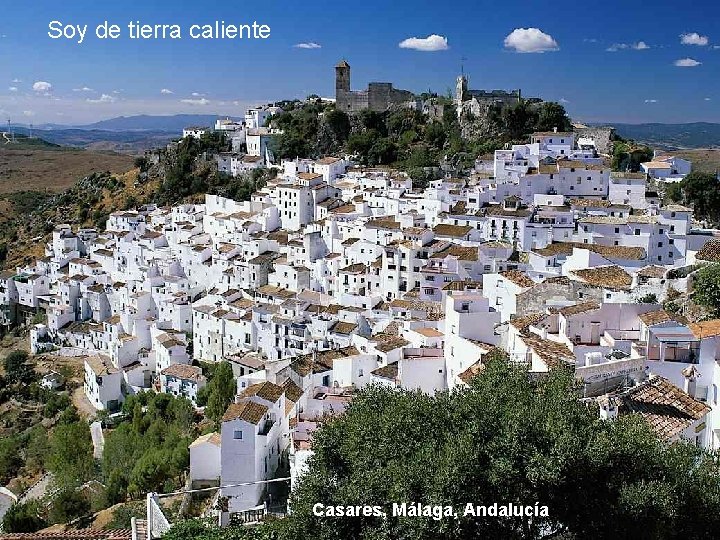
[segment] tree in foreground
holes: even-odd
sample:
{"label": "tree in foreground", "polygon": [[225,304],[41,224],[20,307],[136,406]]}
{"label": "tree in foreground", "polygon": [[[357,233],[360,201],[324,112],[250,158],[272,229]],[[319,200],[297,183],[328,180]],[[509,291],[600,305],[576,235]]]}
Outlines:
{"label": "tree in foreground", "polygon": [[233,401],[237,391],[237,384],[232,371],[232,368],[229,362],[223,361],[216,365],[213,371],[212,378],[208,384],[207,405],[205,412],[207,417],[218,423],[225,412],[229,404]]}
{"label": "tree in foreground", "polygon": [[693,298],[694,302],[706,308],[712,316],[716,316],[720,315],[720,265],[715,264],[711,264],[702,268],[695,274],[693,282]]}
{"label": "tree in foreground", "polygon": [[[291,501],[293,515],[246,533],[231,529],[224,531],[208,530],[206,538],[369,539],[419,538],[424,539],[646,538],[651,539],[706,538],[720,528],[720,464],[717,457],[686,443],[668,444],[658,439],[641,418],[628,416],[612,422],[599,419],[596,409],[578,401],[571,374],[560,369],[532,384],[526,372],[510,366],[504,359],[494,359],[466,389],[430,397],[420,393],[372,387],[360,392],[344,416],[327,421],[314,436],[311,466]],[[547,516],[519,517],[462,516],[466,504],[478,505],[507,504],[548,506]],[[390,517],[393,502],[451,505],[458,509],[458,519]],[[326,505],[381,505],[388,513],[387,517],[332,518],[313,516],[313,507],[317,502]],[[176,529],[167,539],[190,538]]]}

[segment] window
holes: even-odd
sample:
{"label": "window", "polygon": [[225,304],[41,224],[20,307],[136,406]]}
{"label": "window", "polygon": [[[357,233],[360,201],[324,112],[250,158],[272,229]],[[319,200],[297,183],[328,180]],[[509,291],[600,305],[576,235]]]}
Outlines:
{"label": "window", "polygon": [[640,229],[635,229],[634,231],[634,235],[640,235]]}
{"label": "window", "polygon": [[236,440],[242,440],[243,438],[243,434],[242,430],[234,430],[233,434],[233,438]]}
{"label": "window", "polygon": [[616,227],[614,230],[615,233],[618,234],[620,233],[620,231],[619,227]]}

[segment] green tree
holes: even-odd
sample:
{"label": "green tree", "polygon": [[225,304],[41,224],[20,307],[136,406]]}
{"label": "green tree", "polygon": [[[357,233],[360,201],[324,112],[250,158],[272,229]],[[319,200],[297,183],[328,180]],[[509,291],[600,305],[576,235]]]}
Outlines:
{"label": "green tree", "polygon": [[5,436],[0,439],[0,484],[5,484],[15,475],[23,463],[19,453],[20,447],[18,439],[12,436]]}
{"label": "green tree", "polygon": [[2,523],[4,532],[9,533],[25,533],[34,532],[47,526],[47,523],[41,514],[40,501],[36,500],[32,500],[26,503],[17,503],[12,505],[4,516]]}
{"label": "green tree", "polygon": [[57,485],[63,487],[80,485],[92,477],[94,466],[92,441],[88,424],[84,422],[58,425],[53,432],[50,441],[50,453],[48,467],[53,474]]}
{"label": "green tree", "polygon": [[529,133],[533,131],[535,119],[533,112],[530,107],[526,102],[520,102],[518,103],[504,107],[501,112],[501,121],[505,131],[511,139],[524,139]]}
{"label": "green tree", "polygon": [[714,318],[720,316],[720,265],[716,264],[710,264],[698,270],[693,279],[693,292],[692,297],[694,302],[706,308]]}
{"label": "green tree", "polygon": [[9,353],[3,360],[3,364],[6,379],[9,384],[30,384],[35,378],[35,374],[31,366],[28,365],[29,356],[27,352],[21,350],[17,350]]}
{"label": "green tree", "polygon": [[90,504],[87,498],[79,491],[72,488],[63,489],[53,495],[48,516],[49,523],[66,523],[89,513],[90,509]]}
{"label": "green tree", "polygon": [[616,171],[625,171],[636,172],[640,171],[640,167],[641,163],[652,160],[654,153],[652,149],[645,145],[639,145],[632,141],[616,140],[613,145],[612,168]]}
{"label": "green tree", "polygon": [[[716,456],[685,442],[669,444],[659,440],[642,418],[626,415],[612,422],[599,419],[597,410],[579,401],[571,372],[558,368],[539,380],[531,381],[525,370],[513,367],[498,354],[465,389],[432,397],[420,393],[372,387],[360,392],[343,416],[327,420],[314,435],[311,465],[290,502],[294,512],[284,523],[281,538],[417,538],[450,539],[477,538],[708,538],[720,525],[720,517],[715,510],[720,502],[720,465]],[[548,507],[548,514],[529,519],[517,518],[460,516],[455,520],[426,520],[388,516],[332,519],[313,516],[313,505],[387,505],[404,501],[452,505],[462,510],[466,503],[537,503]]]}
{"label": "green tree", "polygon": [[237,391],[237,384],[233,374],[231,365],[227,361],[222,361],[214,368],[212,377],[208,385],[208,400],[205,412],[207,417],[218,423],[225,412],[229,404],[233,401]]}
{"label": "green tree", "polygon": [[695,217],[699,219],[707,219],[713,222],[720,222],[720,183],[715,175],[701,172],[691,172],[681,181],[680,185],[683,203],[693,207]]}
{"label": "green tree", "polygon": [[539,108],[537,121],[535,127],[535,131],[551,131],[555,129],[559,131],[569,131],[572,127],[568,116],[563,106],[555,102],[543,102]]}

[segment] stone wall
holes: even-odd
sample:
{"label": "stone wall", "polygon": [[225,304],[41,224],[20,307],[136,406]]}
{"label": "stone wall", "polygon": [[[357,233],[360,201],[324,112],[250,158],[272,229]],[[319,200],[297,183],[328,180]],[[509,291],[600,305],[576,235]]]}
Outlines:
{"label": "stone wall", "polygon": [[595,141],[597,152],[604,154],[612,154],[613,141],[615,130],[613,127],[599,127],[587,127],[575,128],[575,132],[577,133],[577,137],[590,138]]}
{"label": "stone wall", "polygon": [[[582,283],[565,278],[556,278],[536,285],[524,292],[517,295],[517,316],[519,317],[538,312],[544,312],[547,306],[564,302],[576,302],[581,303],[594,301],[602,303],[602,289],[588,286]],[[581,298],[578,294],[583,293]]]}

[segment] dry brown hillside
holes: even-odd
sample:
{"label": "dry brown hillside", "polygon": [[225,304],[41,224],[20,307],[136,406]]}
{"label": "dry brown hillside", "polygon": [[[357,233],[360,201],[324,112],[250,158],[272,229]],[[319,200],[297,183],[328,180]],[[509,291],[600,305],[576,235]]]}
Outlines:
{"label": "dry brown hillside", "polygon": [[80,178],[94,172],[124,173],[133,167],[133,157],[114,153],[62,148],[45,144],[35,144],[17,143],[15,144],[0,144],[0,194],[26,190],[59,192],[67,188]]}

